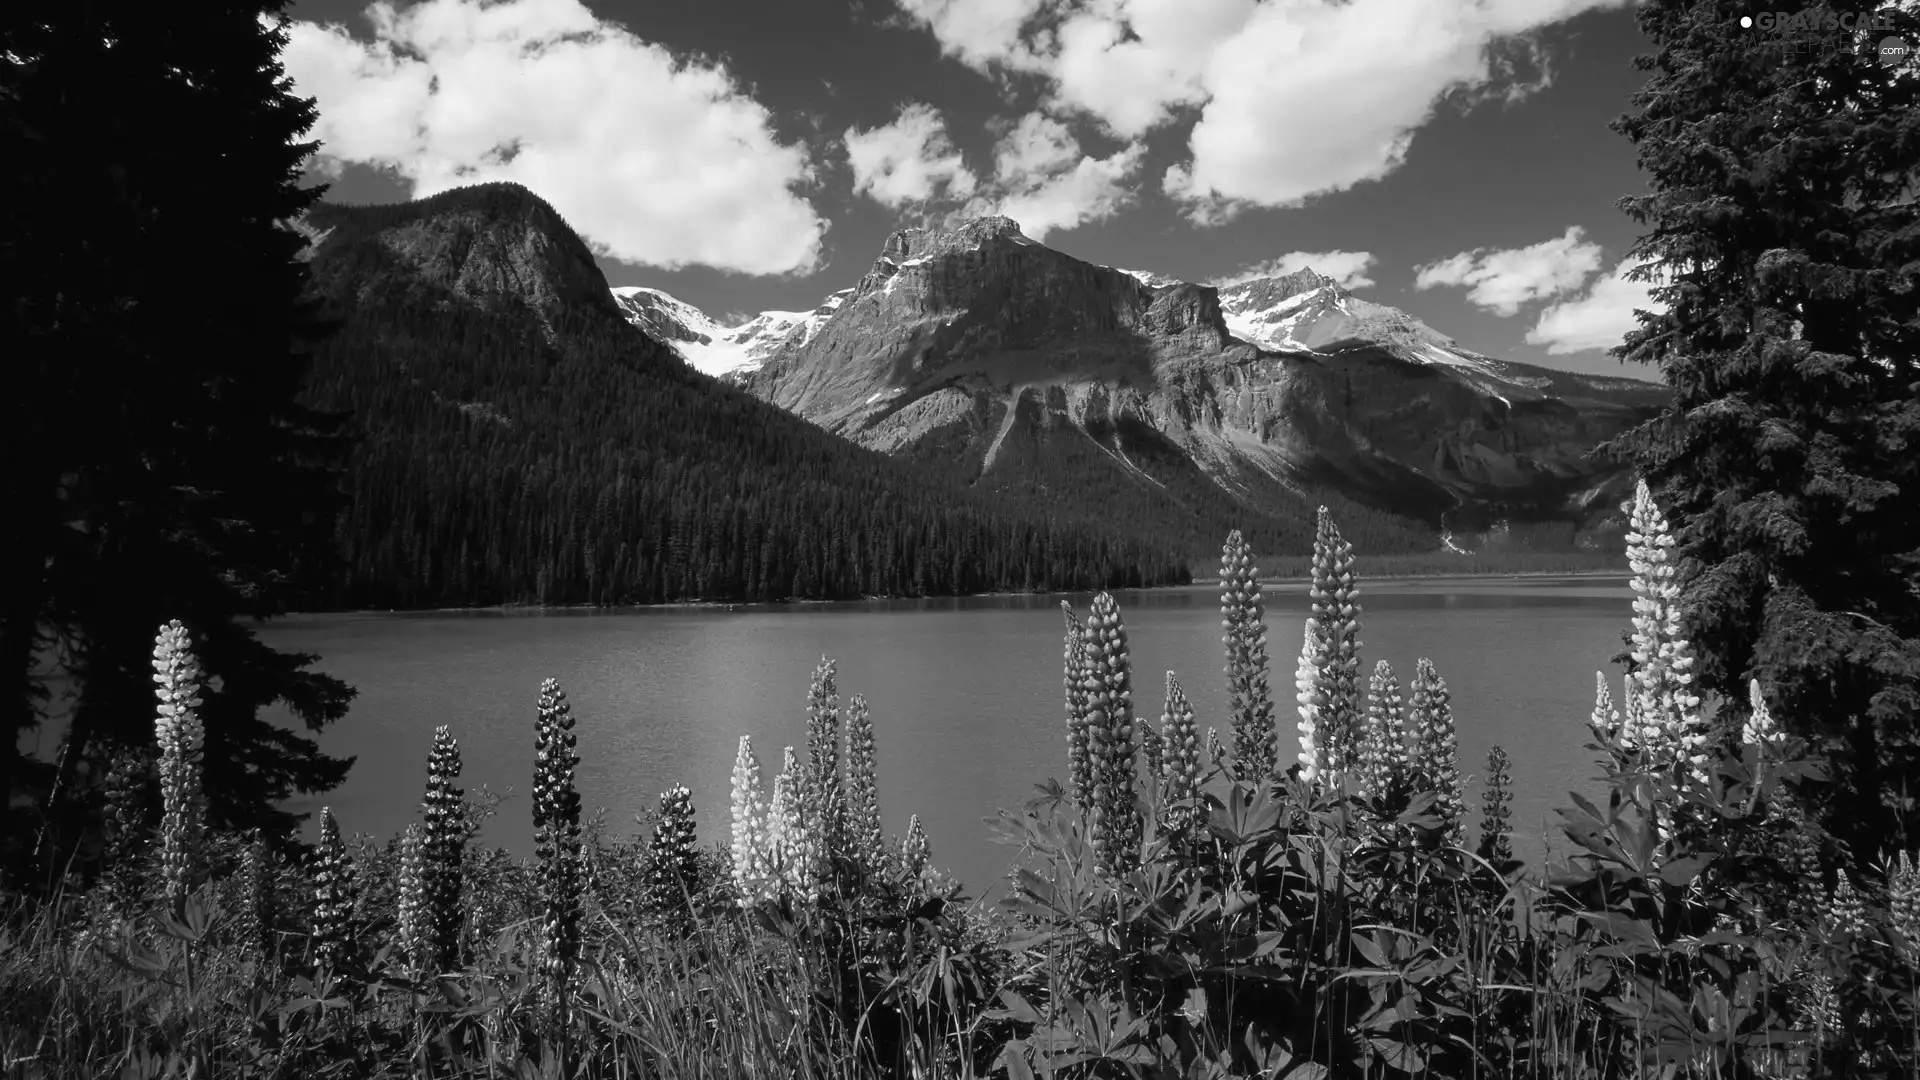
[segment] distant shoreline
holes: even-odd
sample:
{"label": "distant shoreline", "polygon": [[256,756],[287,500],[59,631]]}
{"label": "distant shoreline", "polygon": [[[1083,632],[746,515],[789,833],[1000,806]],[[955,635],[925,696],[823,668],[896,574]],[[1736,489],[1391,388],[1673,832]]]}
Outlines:
{"label": "distant shoreline", "polygon": [[[693,600],[645,604],[594,605],[590,604],[549,605],[531,604],[501,604],[481,606],[395,609],[358,609],[343,611],[291,611],[273,618],[324,616],[481,614],[487,613],[525,615],[555,612],[685,609],[696,610],[781,605],[814,605],[892,600],[939,600],[994,596],[1018,596],[1075,595],[1088,590],[1054,590],[1040,591],[1002,590],[991,592],[919,597],[903,596],[870,596],[833,600],[738,601]],[[1359,578],[1363,587],[1368,583],[1466,579],[1477,580],[1560,578],[1617,578],[1630,576],[1631,570],[1624,567],[1616,570],[1520,571],[1469,571],[1405,573]],[[1219,585],[1219,577],[1196,577],[1190,584],[1119,589],[1118,592],[1143,592]],[[1311,577],[1262,577],[1262,586],[1309,584]]]}

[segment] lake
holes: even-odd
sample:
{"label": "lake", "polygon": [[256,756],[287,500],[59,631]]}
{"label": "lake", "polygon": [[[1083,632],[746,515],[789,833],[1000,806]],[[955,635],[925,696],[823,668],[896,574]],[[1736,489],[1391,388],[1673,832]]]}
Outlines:
{"label": "lake", "polygon": [[[605,806],[612,835],[631,835],[635,816],[676,783],[692,789],[702,842],[727,837],[730,773],[740,735],[751,735],[770,787],[786,744],[804,750],[809,675],[823,654],[836,660],[841,701],[865,694],[876,730],[879,786],[886,829],[904,834],[910,813],[920,814],[938,865],[960,876],[973,895],[998,885],[1012,850],[992,842],[983,818],[1023,802],[1046,777],[1065,777],[1061,598],[1085,615],[1089,594],[585,611],[459,612],[295,616],[267,624],[261,636],[277,647],[321,655],[320,667],[360,690],[350,714],[321,737],[324,750],[359,758],[343,788],[288,807],[306,812],[330,804],[344,832],[390,835],[416,819],[433,728],[448,723],[462,746],[466,789],[514,790],[483,834],[483,843],[531,852],[529,791],[538,689],[543,678],[557,678],[573,706],[581,761],[577,776],[586,812]],[[1600,769],[1584,746],[1596,669],[1609,672],[1631,614],[1631,593],[1623,577],[1361,581],[1363,673],[1387,658],[1406,687],[1418,657],[1432,658],[1452,695],[1475,822],[1488,747],[1501,743],[1513,758],[1517,850],[1534,862],[1568,789],[1591,789]],[[1201,724],[1227,729],[1217,586],[1116,593],[1131,641],[1137,710],[1158,722],[1166,670],[1176,671]],[[1271,679],[1284,735],[1294,735],[1293,676],[1308,601],[1305,583],[1266,587]]]}

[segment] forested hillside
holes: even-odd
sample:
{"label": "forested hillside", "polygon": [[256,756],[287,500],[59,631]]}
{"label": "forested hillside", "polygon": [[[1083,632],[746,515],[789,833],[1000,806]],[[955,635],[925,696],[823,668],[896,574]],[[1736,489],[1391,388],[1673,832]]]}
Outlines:
{"label": "forested hillside", "polygon": [[519,187],[490,185],[395,207],[317,206],[305,221],[320,237],[312,259],[314,285],[340,332],[318,347],[309,392],[313,405],[349,413],[359,442],[349,469],[339,532],[347,578],[323,586],[328,604],[355,607],[420,607],[514,603],[614,603],[948,594],[1004,589],[1084,589],[1187,581],[1185,532],[1133,521],[1126,532],[1088,522],[1067,505],[1052,513],[1008,507],[845,441],[686,367],[619,316],[582,243],[547,204]]}

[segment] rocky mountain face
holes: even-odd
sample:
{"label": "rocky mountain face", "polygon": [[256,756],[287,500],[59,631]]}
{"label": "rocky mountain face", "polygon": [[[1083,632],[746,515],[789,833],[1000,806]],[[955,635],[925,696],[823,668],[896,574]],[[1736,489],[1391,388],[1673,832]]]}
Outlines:
{"label": "rocky mountain face", "polygon": [[906,229],[891,236],[870,271],[802,333],[790,333],[756,364],[735,369],[728,381],[859,444],[943,468],[974,484],[1041,497],[1092,487],[1131,492],[1137,512],[1177,514],[1225,500],[1242,513],[1271,517],[1300,515],[1328,490],[1443,530],[1467,531],[1500,519],[1593,521],[1617,508],[1624,479],[1616,467],[1587,458],[1589,449],[1656,410],[1666,391],[1653,383],[1570,374],[1480,356],[1399,310],[1363,300],[1310,269],[1221,289],[1091,264],[1031,241],[1007,218],[974,219],[950,231]]}

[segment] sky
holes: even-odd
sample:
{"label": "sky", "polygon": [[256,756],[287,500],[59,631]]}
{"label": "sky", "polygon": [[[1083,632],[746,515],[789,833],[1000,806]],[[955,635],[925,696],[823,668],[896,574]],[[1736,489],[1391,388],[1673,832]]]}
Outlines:
{"label": "sky", "polygon": [[285,64],[296,91],[319,103],[310,175],[338,202],[391,202],[485,181],[516,180],[547,199],[591,245],[610,284],[660,287],[726,323],[766,310],[807,310],[867,272],[890,231],[997,212],[1016,219],[1028,236],[1091,262],[1218,284],[1311,266],[1367,298],[1404,309],[1471,349],[1497,357],[1586,373],[1658,377],[1605,354],[1653,301],[1626,274],[1639,228],[1616,208],[1620,197],[1645,190],[1632,145],[1608,128],[1646,77],[1630,61],[1646,49],[1628,0],[587,0],[426,0],[407,4],[295,0]]}

